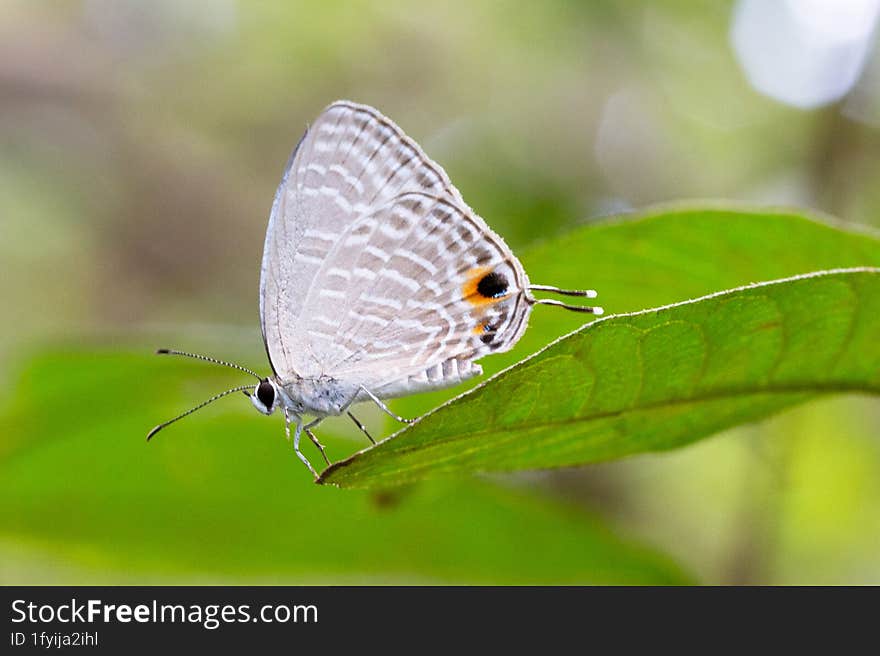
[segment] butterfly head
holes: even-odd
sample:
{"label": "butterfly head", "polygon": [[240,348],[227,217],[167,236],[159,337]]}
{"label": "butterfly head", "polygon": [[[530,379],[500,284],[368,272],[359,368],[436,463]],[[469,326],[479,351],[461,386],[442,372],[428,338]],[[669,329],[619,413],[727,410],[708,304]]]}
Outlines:
{"label": "butterfly head", "polygon": [[265,415],[271,415],[278,406],[278,389],[273,381],[267,378],[263,378],[255,388],[253,392],[244,392],[254,405],[254,407]]}
{"label": "butterfly head", "polygon": [[159,431],[215,401],[236,392],[241,392],[250,398],[255,407],[261,412],[267,415],[271,414],[278,404],[279,395],[278,388],[274,382],[266,378],[262,378],[256,373],[246,367],[211,357],[177,350],[164,348],[158,350],[156,354],[167,354],[188,357],[235,369],[248,374],[260,381],[252,393],[250,384],[237,386],[215,395],[205,401],[175,417],[156,426],[147,435],[148,441]]}
{"label": "butterfly head", "polygon": [[270,415],[279,404],[279,394],[276,384],[270,378],[263,378],[260,382],[254,389],[252,393],[245,392],[257,410],[266,415]]}

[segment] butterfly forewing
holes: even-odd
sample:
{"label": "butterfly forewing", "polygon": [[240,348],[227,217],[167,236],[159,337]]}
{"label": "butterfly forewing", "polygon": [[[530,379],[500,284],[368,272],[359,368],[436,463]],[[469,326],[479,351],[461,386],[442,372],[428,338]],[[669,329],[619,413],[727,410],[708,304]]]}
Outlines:
{"label": "butterfly forewing", "polygon": [[273,368],[283,378],[293,376],[300,359],[306,354],[299,325],[305,298],[314,284],[317,271],[341,233],[357,218],[374,210],[376,206],[407,190],[427,190],[457,194],[442,169],[431,162],[416,144],[406,137],[392,122],[370,107],[340,101],[327,107],[307,131],[289,161],[274,201],[265,242],[261,277],[260,304],[263,335]]}
{"label": "butterfly forewing", "polygon": [[522,267],[500,238],[467,207],[443,170],[395,125],[372,108],[341,101],[328,107],[309,129],[290,162],[276,196],[266,240],[261,281],[261,309],[264,338],[272,364],[280,378],[326,376],[362,385],[384,397],[453,383],[480,372],[472,360],[489,352],[509,349],[524,331],[529,309],[522,292],[529,285]]}

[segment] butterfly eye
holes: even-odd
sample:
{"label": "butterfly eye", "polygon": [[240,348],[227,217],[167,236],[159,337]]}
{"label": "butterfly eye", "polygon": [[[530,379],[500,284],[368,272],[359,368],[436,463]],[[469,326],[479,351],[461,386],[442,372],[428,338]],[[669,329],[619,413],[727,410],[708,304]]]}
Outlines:
{"label": "butterfly eye", "polygon": [[262,380],[257,389],[257,397],[264,406],[268,409],[272,408],[275,397],[275,390],[271,383],[267,380]]}

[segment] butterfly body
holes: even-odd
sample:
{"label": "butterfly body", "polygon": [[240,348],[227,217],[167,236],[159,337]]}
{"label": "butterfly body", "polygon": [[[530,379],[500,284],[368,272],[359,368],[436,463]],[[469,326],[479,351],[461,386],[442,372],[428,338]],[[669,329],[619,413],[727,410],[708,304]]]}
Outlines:
{"label": "butterfly body", "polygon": [[[276,376],[271,376],[263,380],[271,384],[273,395],[260,399],[258,386],[250,396],[256,408],[264,414],[270,414],[280,407],[285,408],[292,416],[301,417],[305,415],[320,417],[342,415],[352,404],[371,400],[371,395],[357,383],[338,380],[328,376],[309,377],[297,377],[283,381]],[[438,389],[451,386],[482,373],[480,365],[449,361],[420,375],[378,388],[374,396],[380,399],[388,399],[406,395],[414,388],[427,389]]]}

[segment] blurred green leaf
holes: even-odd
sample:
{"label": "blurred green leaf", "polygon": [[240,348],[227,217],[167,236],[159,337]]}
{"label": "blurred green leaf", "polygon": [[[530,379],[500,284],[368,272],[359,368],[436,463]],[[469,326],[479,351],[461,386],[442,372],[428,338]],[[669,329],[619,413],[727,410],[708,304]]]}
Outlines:
{"label": "blurred green leaf", "polygon": [[693,204],[678,203],[599,221],[548,240],[523,254],[523,261],[533,282],[581,288],[586,284],[599,291],[603,307],[616,314],[668,304],[755,282],[785,278],[815,271],[865,266],[880,266],[880,231],[818,216],[808,211],[749,207],[733,203]]}
{"label": "blurred green leaf", "polygon": [[0,554],[2,583],[297,583],[439,582],[444,583],[682,583],[692,580],[669,558],[615,535],[592,514],[530,493],[475,481],[430,484],[391,493],[343,493],[316,486],[285,441],[278,416],[267,422],[239,395],[217,403],[146,444],[145,432],[158,419],[180,410],[181,398],[201,399],[231,382],[225,370],[146,356],[79,350],[42,354],[32,359],[19,377],[12,399],[0,416]]}
{"label": "blurred green leaf", "polygon": [[734,425],[759,419],[817,394],[845,391],[880,393],[880,270],[868,268],[824,272],[736,289],[697,300],[593,322],[440,408],[385,441],[327,469],[320,482],[352,487],[390,486],[436,474],[544,468],[602,461],[640,452],[675,448]]}

